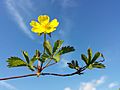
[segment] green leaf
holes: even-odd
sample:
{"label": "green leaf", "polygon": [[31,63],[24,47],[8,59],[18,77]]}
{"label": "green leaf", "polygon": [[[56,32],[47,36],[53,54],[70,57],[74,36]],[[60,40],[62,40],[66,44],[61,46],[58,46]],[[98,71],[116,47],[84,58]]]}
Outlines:
{"label": "green leaf", "polygon": [[74,47],[68,46],[63,46],[65,47],[61,47],[63,48],[58,51],[59,55],[65,54],[71,52],[75,51]]}
{"label": "green leaf", "polygon": [[36,51],[35,55],[37,59],[39,59],[41,54],[39,50],[36,50]]}
{"label": "green leaf", "polygon": [[25,51],[22,52],[22,53],[24,57],[27,62],[28,64],[29,62],[29,57],[27,52]]}
{"label": "green leaf", "polygon": [[62,40],[57,40],[54,44],[53,51],[54,55],[57,51],[61,46],[64,41]]}
{"label": "green leaf", "polygon": [[60,56],[61,55],[57,54],[53,56],[53,60],[56,62],[59,62],[60,60]]}
{"label": "green leaf", "polygon": [[74,59],[73,61],[72,59],[71,64],[74,66],[76,66]]}
{"label": "green leaf", "polygon": [[69,68],[74,69],[74,67],[71,63],[67,63]]}
{"label": "green leaf", "polygon": [[34,55],[30,61],[29,65],[32,66],[33,66],[34,62],[39,58],[35,58],[37,57],[35,56]]}
{"label": "green leaf", "polygon": [[28,68],[33,71],[34,71],[34,65],[33,65],[36,60],[40,59],[40,54],[39,50],[36,50],[35,54],[31,59],[29,63]]}
{"label": "green leaf", "polygon": [[93,68],[92,64],[89,64],[89,66],[87,68],[91,70],[93,69]]}
{"label": "green leaf", "polygon": [[105,65],[101,63],[97,62],[96,61],[93,65],[92,63],[92,67],[95,68],[105,68]]}
{"label": "green leaf", "polygon": [[9,59],[8,57],[7,63],[8,61],[8,66],[9,68],[14,67],[15,67],[27,66],[27,63],[21,59],[17,57],[10,57]]}
{"label": "green leaf", "polygon": [[34,71],[35,68],[33,67],[35,66],[29,65],[28,64],[28,68],[32,71]]}
{"label": "green leaf", "polygon": [[91,64],[95,62],[101,55],[101,54],[102,53],[99,52],[95,53],[95,54],[91,62]]}
{"label": "green leaf", "polygon": [[49,41],[47,39],[44,43],[44,47],[46,51],[49,55],[52,55],[52,47]]}
{"label": "green leaf", "polygon": [[79,66],[77,60],[76,61],[72,60],[71,63],[67,63],[69,67],[69,68],[78,70],[79,68]]}
{"label": "green leaf", "polygon": [[89,64],[92,59],[92,51],[90,47],[88,50],[88,56]]}
{"label": "green leaf", "polygon": [[87,57],[83,54],[81,54],[81,58],[86,64],[87,65],[88,65],[88,61],[89,61]]}
{"label": "green leaf", "polygon": [[45,62],[49,57],[50,59],[49,54],[48,56],[45,52],[41,57],[41,62]]}
{"label": "green leaf", "polygon": [[78,62],[76,59],[76,67],[79,67]]}

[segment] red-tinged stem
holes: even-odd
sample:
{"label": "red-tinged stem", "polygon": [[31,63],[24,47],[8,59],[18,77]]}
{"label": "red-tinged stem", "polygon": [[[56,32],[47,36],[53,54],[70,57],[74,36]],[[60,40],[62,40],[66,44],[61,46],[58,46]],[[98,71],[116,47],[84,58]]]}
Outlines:
{"label": "red-tinged stem", "polygon": [[[52,75],[52,76],[62,76],[63,78],[64,76],[72,76],[78,74],[78,75],[84,74],[82,73],[84,70],[86,70],[86,66],[80,69],[80,70],[78,70],[77,71],[69,74],[56,74],[56,73],[40,73],[40,75],[46,76],[46,75]],[[24,77],[37,76],[37,74],[27,74],[27,75],[21,75],[21,76],[13,76],[13,77],[8,77],[8,78],[0,78],[0,81],[2,81],[2,80],[10,80],[10,79],[24,78]],[[49,65],[52,65],[52,64],[49,64]],[[54,64],[54,63],[53,63]]]}
{"label": "red-tinged stem", "polygon": [[5,78],[0,78],[0,82],[2,80],[7,80],[20,78],[28,77],[32,76],[36,76],[38,74],[28,74],[26,75],[16,76]]}

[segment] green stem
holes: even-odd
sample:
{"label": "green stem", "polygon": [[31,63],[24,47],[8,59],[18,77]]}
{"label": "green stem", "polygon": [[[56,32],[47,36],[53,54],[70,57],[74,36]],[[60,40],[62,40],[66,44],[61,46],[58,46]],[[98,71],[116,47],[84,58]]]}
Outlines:
{"label": "green stem", "polygon": [[43,68],[44,69],[49,66],[51,61],[53,60],[51,58],[48,62]]}
{"label": "green stem", "polygon": [[[42,70],[43,62],[38,61],[38,68],[39,66],[41,70],[38,70],[38,72]],[[44,38],[43,45],[44,47],[44,43],[46,40],[46,34],[44,34]],[[45,52],[45,46],[44,48],[43,55]],[[39,64],[40,62],[40,66]]]}
{"label": "green stem", "polygon": [[[44,40],[43,45],[46,40],[46,34],[44,34]],[[41,61],[41,69],[43,65],[43,64]],[[45,46],[44,48],[43,55],[45,52]]]}
{"label": "green stem", "polygon": [[[44,34],[44,42],[46,41],[46,34]],[[43,52],[44,54],[45,52],[45,47]],[[43,44],[44,44],[44,43],[43,43]]]}

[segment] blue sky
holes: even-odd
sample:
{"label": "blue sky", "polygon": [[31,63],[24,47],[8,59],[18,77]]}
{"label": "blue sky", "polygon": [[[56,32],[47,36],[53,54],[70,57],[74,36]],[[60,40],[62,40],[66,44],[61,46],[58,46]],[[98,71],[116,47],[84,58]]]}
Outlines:
{"label": "blue sky", "polygon": [[79,60],[81,63],[80,56],[81,53],[86,53],[86,51],[89,47],[93,49],[93,52],[98,51],[102,52],[106,59],[105,63],[107,67],[103,70],[96,69],[92,71],[87,70],[85,74],[81,76],[65,77],[58,77],[48,76],[44,77],[42,76],[38,78],[34,77],[5,81],[0,81],[0,90],[40,90],[38,89],[47,90],[103,90],[117,90],[118,87],[120,87],[120,78],[119,80],[120,73],[118,72],[120,60],[119,61],[120,52],[120,8],[119,3],[120,5],[120,0],[0,0],[0,28],[1,26],[0,33],[0,61],[1,59],[0,66],[0,77],[6,77],[25,74],[32,73],[25,68],[10,69],[6,67],[7,63],[6,64],[6,59],[11,56],[18,56],[22,58],[21,51],[22,50],[28,51],[30,55],[33,55],[36,49],[40,49],[42,52],[42,37],[38,37],[33,33],[31,32],[31,28],[29,24],[32,19],[37,19],[38,16],[42,14],[46,14],[52,18],[57,18],[60,24],[56,31],[52,35],[52,42],[58,39],[64,39],[64,45],[73,45],[76,49],[75,53],[68,54],[64,56],[59,64],[48,69],[48,71],[56,71],[62,73],[71,72],[66,66],[65,62],[75,59]]}

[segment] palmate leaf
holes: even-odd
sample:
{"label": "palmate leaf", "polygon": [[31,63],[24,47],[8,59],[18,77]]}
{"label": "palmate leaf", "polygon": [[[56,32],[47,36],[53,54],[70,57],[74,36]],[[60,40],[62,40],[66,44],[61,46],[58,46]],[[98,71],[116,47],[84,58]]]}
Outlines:
{"label": "palmate leaf", "polygon": [[44,47],[46,51],[49,55],[52,55],[52,46],[48,40],[47,39],[44,43]]}
{"label": "palmate leaf", "polygon": [[9,59],[8,57],[7,63],[8,61],[8,66],[9,68],[14,67],[15,67],[27,66],[27,63],[21,59],[17,57],[10,57]]}
{"label": "palmate leaf", "polygon": [[54,55],[61,46],[64,41],[62,40],[57,40],[54,44],[53,51],[53,53]]}
{"label": "palmate leaf", "polygon": [[74,47],[69,46],[65,46],[63,47],[58,51],[59,55],[65,54],[71,52],[75,51]]}

